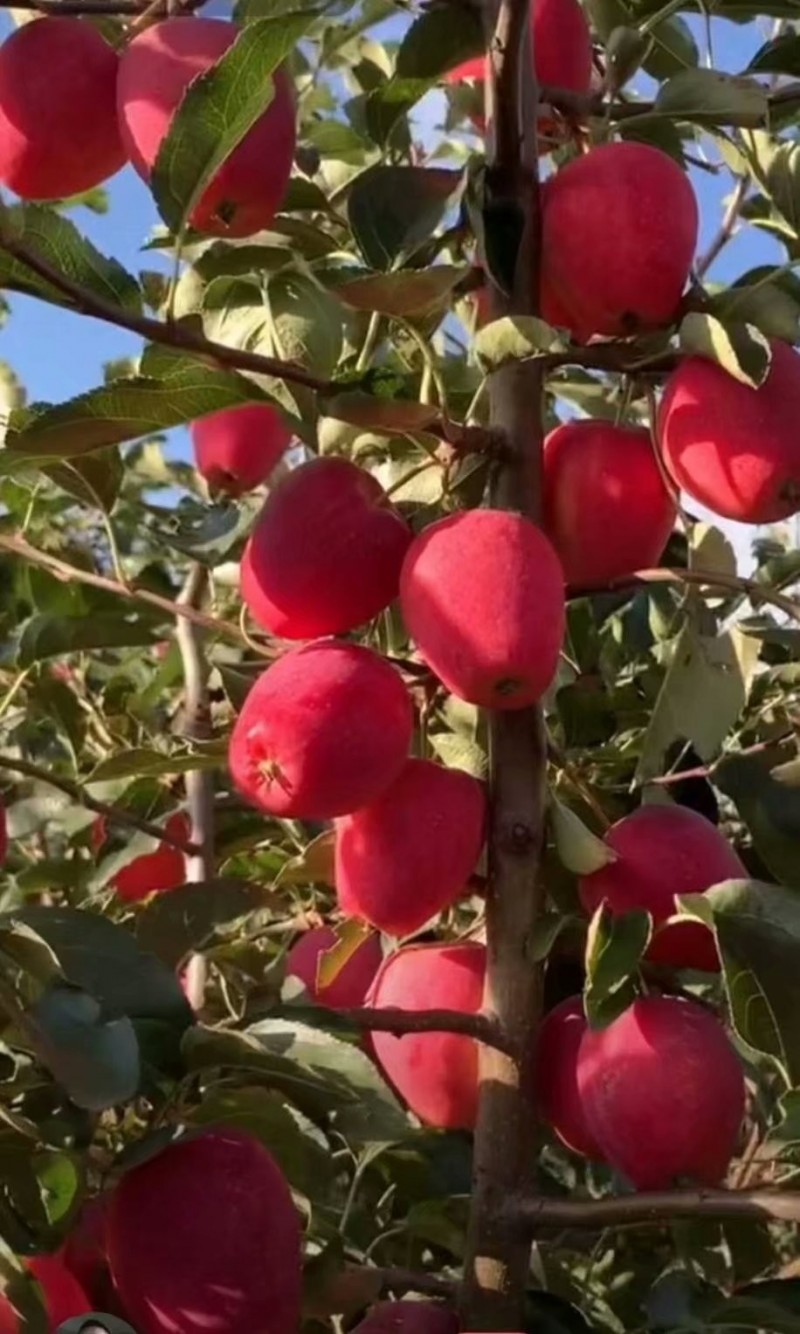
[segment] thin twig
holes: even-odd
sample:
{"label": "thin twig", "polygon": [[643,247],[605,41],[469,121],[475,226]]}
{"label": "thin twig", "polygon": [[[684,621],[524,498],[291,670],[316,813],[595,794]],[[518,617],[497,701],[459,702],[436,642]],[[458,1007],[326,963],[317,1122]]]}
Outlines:
{"label": "thin twig", "polygon": [[683,771],[675,771],[659,777],[646,779],[646,785],[666,786],[693,779],[707,779],[712,777],[727,763],[738,758],[763,753],[777,747],[797,740],[797,733],[788,732],[778,737],[758,742],[738,750],[726,751],[709,764],[697,766]]}
{"label": "thin twig", "polygon": [[795,622],[800,623],[800,602],[762,584],[758,580],[737,575],[730,575],[715,571],[674,567],[665,567],[639,570],[598,587],[570,588],[571,597],[609,591],[619,591],[660,583],[692,584],[700,587],[725,589],[734,594],[746,594],[754,606],[769,604],[782,611]]}
{"label": "thin twig", "polygon": [[[65,582],[79,582],[158,609],[168,618],[180,617],[200,627],[241,644],[245,639],[238,625],[210,616],[187,604],[172,600],[147,589],[120,583],[113,579],[73,565],[30,545],[25,538],[18,535],[0,535],[0,549],[22,558],[45,569],[55,577]],[[269,647],[261,647],[254,642],[248,641],[251,648],[266,658],[273,659],[282,648],[279,641]]]}
{"label": "thin twig", "polygon": [[[176,640],[182,661],[184,680],[184,707],[179,729],[182,736],[193,741],[207,741],[211,735],[210,706],[208,692],[209,669],[203,646],[201,629],[193,622],[179,616],[176,620]],[[214,777],[210,771],[194,770],[185,775],[187,804],[191,822],[191,837],[198,850],[187,862],[186,881],[190,884],[201,884],[214,878],[215,846]],[[203,1009],[207,977],[206,959],[202,953],[193,953],[188,960],[185,975],[186,998],[196,1013]],[[204,599],[209,583],[207,569],[198,562],[193,562],[178,601],[179,606],[198,607]]]}
{"label": "thin twig", "polygon": [[603,1229],[618,1226],[663,1226],[674,1219],[746,1219],[800,1223],[800,1192],[771,1189],[738,1191],[719,1189],[700,1189],[640,1193],[598,1200],[550,1199],[541,1197],[512,1199],[509,1204],[509,1217],[528,1234],[540,1227]]}
{"label": "thin twig", "polygon": [[5,769],[44,783],[62,792],[84,807],[106,818],[110,823],[138,830],[188,855],[196,854],[199,850],[195,843],[171,834],[166,827],[156,824],[122,809],[91,797],[80,784],[57,775],[52,772],[33,763],[0,753],[0,769]]}
{"label": "thin twig", "polygon": [[701,280],[734,234],[741,210],[745,202],[749,187],[749,178],[740,176],[730,198],[719,228],[704,254],[699,257],[695,265],[695,277]]}
{"label": "thin twig", "polygon": [[404,1268],[349,1265],[345,1266],[345,1274],[373,1277],[375,1282],[381,1289],[400,1292],[414,1292],[434,1296],[451,1297],[457,1285],[457,1280],[444,1278],[438,1275],[419,1272]]}
{"label": "thin twig", "polygon": [[471,1037],[491,1048],[509,1054],[513,1054],[514,1046],[495,1018],[483,1012],[469,1013],[440,1009],[412,1011],[394,1007],[360,1007],[337,1010],[337,1018],[367,1031],[387,1032],[399,1037],[410,1034],[441,1032],[459,1034]]}

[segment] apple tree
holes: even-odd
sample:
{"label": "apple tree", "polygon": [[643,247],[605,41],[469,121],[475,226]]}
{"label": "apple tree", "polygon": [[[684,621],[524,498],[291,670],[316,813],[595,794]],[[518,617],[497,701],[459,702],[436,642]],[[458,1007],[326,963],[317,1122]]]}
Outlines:
{"label": "apple tree", "polygon": [[[3,362],[0,470],[0,832],[0,1331],[162,1334],[424,1334],[800,1328],[798,1145],[800,1141],[800,760],[797,748],[800,560],[791,533],[800,505],[800,147],[800,11],[795,0],[396,0],[242,0],[212,16],[199,0],[25,0],[0,46],[0,273],[4,321],[53,307],[65,335],[38,355],[65,360],[88,321],[128,332],[137,352],[97,367],[97,386],[60,402],[31,402],[13,364]],[[86,210],[113,211],[121,169],[153,212],[135,267],[88,239]]]}

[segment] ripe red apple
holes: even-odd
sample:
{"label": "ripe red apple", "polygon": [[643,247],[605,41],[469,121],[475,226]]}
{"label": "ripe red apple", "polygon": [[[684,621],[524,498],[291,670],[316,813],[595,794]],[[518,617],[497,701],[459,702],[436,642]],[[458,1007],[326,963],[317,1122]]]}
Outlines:
{"label": "ripe red apple", "polygon": [[26,200],[56,199],[79,194],[100,184],[124,165],[126,157],[117,122],[115,106],[118,55],[94,26],[78,17],[54,16],[27,23],[13,31],[0,48],[0,182]]}
{"label": "ripe red apple", "polygon": [[[471,1129],[476,1122],[478,1099],[478,1045],[473,1038],[451,1033],[410,1034],[399,1037],[377,1031],[373,1033],[374,1054],[384,1074],[419,1119],[434,1127]],[[411,945],[387,956],[376,978],[368,1001],[376,1007],[396,1007],[409,1011],[443,1008],[473,1014],[481,1009],[486,962],[486,947],[477,943]]]}
{"label": "ripe red apple", "polygon": [[493,709],[520,709],[536,701],[550,685],[556,670],[563,637],[565,611],[563,571],[550,542],[531,521],[514,513],[489,509],[477,509],[458,513],[435,522],[414,539],[404,561],[400,582],[401,602],[405,623],[426,663],[452,693],[472,703]]}
{"label": "ripe red apple", "polygon": [[[63,1323],[75,1317],[87,1314],[92,1308],[89,1300],[77,1280],[55,1255],[38,1255],[26,1260],[25,1264],[40,1285],[48,1318],[51,1334],[58,1334]],[[11,1303],[4,1294],[0,1294],[0,1334],[22,1334],[23,1328]]]}
{"label": "ripe red apple", "polygon": [[658,564],[676,519],[676,506],[661,476],[648,431],[625,428],[600,420],[583,420],[562,424],[546,437],[544,455],[544,527],[561,559],[567,583],[572,588],[596,588],[641,569]]}
{"label": "ripe red apple", "polygon": [[292,435],[279,411],[269,404],[251,403],[219,411],[192,422],[191,430],[196,467],[212,489],[237,497],[262,485],[291,443]]}
{"label": "ripe red apple", "polygon": [[408,759],[396,780],[373,802],[336,822],[335,875],[339,906],[345,914],[362,919],[391,936],[407,936],[417,931],[461,895],[479,857],[485,836],[486,800],[483,785],[467,773],[420,759]]}
{"label": "ripe red apple", "polygon": [[436,1301],[385,1301],[377,1303],[353,1330],[351,1334],[458,1334],[458,1320],[454,1312]]}
{"label": "ripe red apple", "polygon": [[786,343],[772,341],[772,364],[764,382],[757,390],[734,379],[715,363],[697,356],[684,359],[666,382],[658,418],[658,433],[665,464],[679,487],[720,516],[755,524],[767,524],[785,519],[800,510],[800,435],[796,426],[800,415],[800,358]]}
{"label": "ripe red apple", "polygon": [[262,674],[249,693],[231,734],[228,765],[234,782],[246,799],[267,812],[285,818],[323,820],[347,814],[377,797],[402,769],[411,739],[413,718],[410,698],[396,669],[365,647],[330,640],[311,644],[288,652]]}
{"label": "ripe red apple", "polygon": [[334,927],[325,925],[304,932],[289,950],[286,960],[286,975],[299,979],[312,1000],[319,1005],[334,1009],[364,1006],[366,996],[383,959],[383,955],[379,935],[371,934],[360,944],[328,985],[318,984],[318,970],[323,955],[333,949],[340,942]]}
{"label": "ripe red apple", "polygon": [[[592,45],[590,29],[579,0],[534,0],[532,7],[531,37],[534,50],[534,65],[538,83],[568,90],[580,94],[589,92],[592,73]],[[469,80],[483,82],[485,78],[485,58],[481,56],[464,62],[446,76],[447,82],[457,83]],[[542,135],[552,133],[555,125],[547,118],[540,116],[539,131]],[[485,126],[482,117],[475,120],[476,127],[483,134]]]}
{"label": "ripe red apple", "polygon": [[[241,589],[253,617],[270,633],[284,638],[301,639],[345,632],[373,618],[396,597],[403,558],[412,539],[409,527],[389,501],[377,479],[342,457],[319,457],[290,472],[268,496],[249,541],[247,575]],[[251,605],[246,592],[257,590]]]}
{"label": "ripe red apple", "polygon": [[596,148],[566,165],[547,181],[543,193],[543,261],[542,314],[549,323],[565,323],[582,342],[595,334],[623,336],[668,323],[674,318],[689,272],[698,234],[698,206],[688,178],[674,160],[657,148],[635,142],[614,142]]}
{"label": "ripe red apple", "polygon": [[[183,853],[166,843],[162,843],[154,852],[136,858],[118,872],[112,883],[117,895],[126,902],[138,902],[154,892],[164,892],[185,884],[185,861]],[[168,833],[174,837],[189,840],[191,830],[188,818],[183,812],[175,812],[168,819],[165,826]]]}
{"label": "ripe red apple", "polygon": [[111,1312],[115,1304],[115,1296],[108,1266],[107,1249],[107,1231],[108,1213],[111,1195],[107,1192],[87,1201],[58,1253],[58,1258],[80,1284],[89,1299],[87,1309]]}
{"label": "ripe red apple", "polygon": [[250,1134],[221,1127],[178,1142],[126,1174],[115,1191],[109,1212],[108,1247],[112,1273],[128,1318],[140,1334],[231,1334],[236,1331],[264,1334],[295,1334],[300,1322],[301,1270],[301,1239],[298,1219],[287,1182],[267,1150]]}
{"label": "ripe red apple", "polygon": [[578,1055],[587,1026],[581,995],[565,1000],[548,1012],[541,1025],[536,1050],[536,1091],[541,1114],[566,1146],[581,1155],[600,1162],[604,1156],[588,1126],[578,1086]]}
{"label": "ripe red apple", "polygon": [[[593,914],[604,899],[612,912],[620,914],[636,909],[650,911],[656,928],[676,911],[675,896],[702,893],[723,880],[744,878],[748,874],[732,846],[709,820],[688,808],[675,805],[644,805],[615,823],[604,835],[604,841],[617,855],[618,860],[579,880],[580,897],[586,911]],[[646,955],[652,963],[667,967],[719,971],[719,961],[712,933],[701,923],[689,920],[657,930]]]}
{"label": "ripe red apple", "polygon": [[716,1186],[725,1175],[736,1145],[744,1109],[745,1087],[742,1068],[719,1021],[709,1010],[691,1001],[665,995],[640,998],[604,1030],[586,1030],[578,1057],[578,1085],[588,1124],[610,1163],[638,1189],[662,1189],[685,1177],[704,1185]]}
{"label": "ripe red apple", "polygon": [[[237,25],[217,19],[179,17],[166,19],[136,34],[121,57],[117,93],[117,106],[123,141],[136,172],[149,181],[160,147],[189,83],[216,63],[234,42],[239,32]],[[274,73],[274,99],[212,179],[189,218],[197,231],[233,237],[248,236],[268,226],[281,202],[289,180],[296,142],[296,115],[293,91],[285,70]]]}

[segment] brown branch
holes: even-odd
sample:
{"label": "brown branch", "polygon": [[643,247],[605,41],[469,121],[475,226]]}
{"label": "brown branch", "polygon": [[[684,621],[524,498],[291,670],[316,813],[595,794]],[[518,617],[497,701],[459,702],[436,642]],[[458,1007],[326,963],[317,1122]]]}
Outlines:
{"label": "brown branch", "polygon": [[432,1296],[452,1297],[457,1286],[457,1280],[444,1278],[438,1275],[418,1272],[406,1268],[363,1266],[347,1264],[345,1268],[345,1275],[351,1274],[355,1276],[367,1275],[373,1277],[375,1282],[381,1289],[402,1292],[414,1292]]}
{"label": "brown branch", "polygon": [[[212,737],[208,685],[209,670],[200,629],[194,622],[178,616],[176,620],[176,639],[182,662],[184,678],[184,707],[179,729],[181,735],[192,741],[207,741]],[[214,775],[208,771],[196,770],[186,773],[185,780],[187,802],[191,823],[191,837],[198,851],[189,858],[186,870],[186,883],[199,884],[213,879],[215,866],[215,846]],[[188,960],[186,971],[186,996],[194,1011],[199,1012],[203,1008],[207,978],[206,961],[202,953],[193,953]],[[193,562],[178,602],[181,607],[197,607],[204,599],[208,586],[208,571],[198,562]]]}
{"label": "brown branch", "polygon": [[774,748],[797,740],[797,732],[788,732],[778,737],[761,741],[740,749],[723,753],[712,762],[681,771],[674,771],[662,776],[648,779],[644,785],[666,786],[693,779],[707,779],[713,777],[726,763],[741,757],[764,753]]}
{"label": "brown branch", "polygon": [[504,1032],[497,1020],[487,1013],[467,1013],[442,1009],[411,1011],[395,1007],[359,1007],[335,1011],[338,1018],[366,1031],[386,1032],[400,1037],[408,1034],[442,1032],[460,1034],[474,1038],[488,1048],[510,1054],[514,1049],[511,1039]]}
{"label": "brown branch", "polygon": [[[506,1206],[509,1195],[533,1182],[537,1149],[532,1091],[534,1061],[519,1056],[534,1051],[542,1004],[542,967],[532,964],[532,944],[545,895],[539,867],[544,838],[546,745],[541,707],[489,715],[491,808],[488,845],[489,874],[486,897],[487,971],[483,1010],[495,1016],[517,1057],[484,1046],[480,1056],[480,1094],[473,1155],[473,1184],[460,1304],[461,1327],[471,1330],[521,1330],[530,1257],[528,1239],[512,1234],[507,1225]],[[483,7],[491,59],[487,87],[487,119],[496,115],[486,174],[489,206],[501,208],[521,235],[509,294],[490,284],[492,317],[538,313],[541,221],[537,147],[538,102],[527,0],[494,0]],[[504,365],[489,380],[490,426],[505,433],[508,456],[494,466],[488,501],[493,507],[518,512],[537,522],[541,516],[542,396],[545,368],[540,359]],[[495,220],[487,206],[485,218],[488,227]]]}
{"label": "brown branch", "polygon": [[[606,104],[601,93],[582,94],[557,86],[543,85],[540,90],[541,101],[551,106],[573,120],[583,120],[589,117],[607,115],[611,121],[627,120],[638,117],[660,114],[653,100],[619,101]],[[773,109],[800,101],[800,82],[796,82],[767,93],[768,108]]]}
{"label": "brown branch", "polygon": [[[0,551],[6,551],[39,566],[64,582],[79,582],[155,608],[171,619],[178,617],[240,644],[245,640],[238,626],[206,614],[187,604],[171,600],[147,589],[121,583],[116,580],[72,565],[50,554],[32,546],[21,535],[0,535]],[[262,648],[252,642],[251,647],[266,658],[273,659],[280,650],[280,643],[276,640],[274,646]]]}
{"label": "brown branch", "polygon": [[[615,580],[604,586],[602,591],[620,590],[630,587],[645,586],[655,583],[684,583],[712,589],[724,589],[735,594],[746,594],[753,605],[768,604],[779,609],[796,622],[800,624],[800,602],[765,586],[755,579],[699,569],[694,570],[672,567],[638,570],[631,575]],[[602,590],[596,588],[579,590],[585,594]],[[578,590],[570,590],[571,595],[578,595]]]}
{"label": "brown branch", "polygon": [[601,1229],[620,1226],[663,1226],[672,1220],[704,1218],[723,1220],[741,1219],[800,1223],[800,1192],[773,1189],[749,1190],[700,1189],[638,1193],[622,1197],[583,1201],[574,1199],[516,1198],[509,1202],[509,1215],[518,1229],[530,1236],[540,1227]]}
{"label": "brown branch", "polygon": [[0,235],[0,245],[7,253],[30,269],[71,301],[76,311],[128,330],[152,342],[188,351],[225,367],[250,371],[298,384],[323,394],[333,392],[332,381],[321,379],[299,365],[212,341],[178,323],[169,323],[132,312],[102,298],[72,280],[11,235]]}
{"label": "brown branch", "polygon": [[694,271],[696,279],[701,280],[734,234],[741,210],[746,200],[750,182],[746,176],[740,176],[730,198],[718,230],[704,253],[696,261]]}
{"label": "brown branch", "polygon": [[173,835],[164,827],[137,816],[127,811],[91,797],[80,784],[54,774],[50,769],[45,769],[31,762],[0,754],[0,767],[44,783],[62,792],[84,807],[106,818],[110,823],[140,831],[188,855],[195,853],[199,850],[194,843]]}

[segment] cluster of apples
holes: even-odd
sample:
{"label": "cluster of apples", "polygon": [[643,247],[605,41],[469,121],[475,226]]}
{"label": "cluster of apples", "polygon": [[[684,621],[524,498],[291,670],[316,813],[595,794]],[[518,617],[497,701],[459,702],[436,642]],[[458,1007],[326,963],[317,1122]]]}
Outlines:
{"label": "cluster of apples", "polygon": [[[161,145],[189,84],[225,55],[240,30],[231,22],[197,17],[169,18],[142,30],[118,53],[89,21],[67,16],[42,17],[15,30],[0,47],[0,181],[26,200],[51,200],[76,195],[98,186],[130,161],[140,177],[149,182]],[[191,226],[206,234],[238,237],[251,235],[268,226],[281,202],[290,177],[296,141],[296,110],[292,84],[283,69],[275,72],[273,100],[211,180],[191,213]]]}

